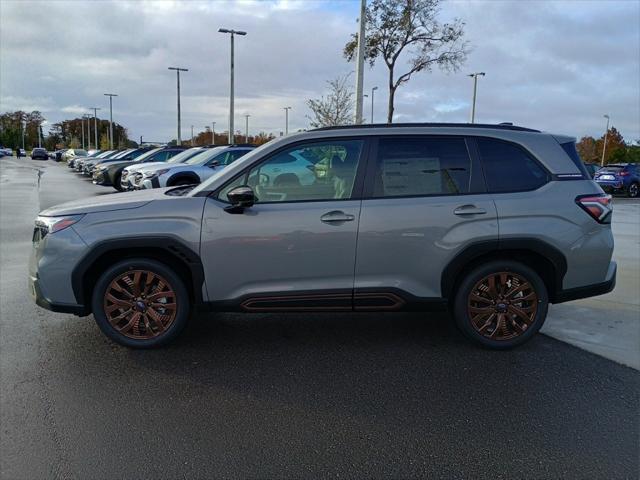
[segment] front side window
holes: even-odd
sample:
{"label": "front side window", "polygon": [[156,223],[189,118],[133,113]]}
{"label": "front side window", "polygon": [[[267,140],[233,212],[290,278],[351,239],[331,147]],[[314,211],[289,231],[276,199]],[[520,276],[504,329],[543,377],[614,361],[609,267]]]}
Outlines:
{"label": "front side window", "polygon": [[374,180],[373,197],[424,196],[470,193],[471,163],[464,138],[420,137],[382,138],[379,143]]}
{"label": "front side window", "polygon": [[222,201],[228,201],[226,194],[236,186],[247,185],[253,188],[257,198],[257,203],[335,200],[350,198],[354,187],[357,169],[360,160],[363,144],[363,140],[336,140],[332,141],[304,144],[286,149],[274,155],[264,162],[249,170],[222,189],[218,197]]}
{"label": "front side window", "polygon": [[515,145],[506,142],[488,138],[477,138],[477,144],[482,163],[488,191],[496,193],[506,192],[529,191],[539,188],[548,181],[548,173],[540,166],[522,149]]}

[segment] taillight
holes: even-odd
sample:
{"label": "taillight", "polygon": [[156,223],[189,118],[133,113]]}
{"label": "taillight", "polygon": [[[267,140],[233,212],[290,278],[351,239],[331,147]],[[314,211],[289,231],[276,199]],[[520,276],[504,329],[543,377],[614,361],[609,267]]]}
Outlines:
{"label": "taillight", "polygon": [[576,203],[595,220],[600,223],[607,224],[611,222],[611,215],[613,210],[612,205],[612,199],[611,195],[601,194],[594,195],[583,195],[576,198]]}
{"label": "taillight", "polygon": [[620,176],[624,176],[622,177],[630,175],[630,172],[626,171],[622,171],[617,174]]}

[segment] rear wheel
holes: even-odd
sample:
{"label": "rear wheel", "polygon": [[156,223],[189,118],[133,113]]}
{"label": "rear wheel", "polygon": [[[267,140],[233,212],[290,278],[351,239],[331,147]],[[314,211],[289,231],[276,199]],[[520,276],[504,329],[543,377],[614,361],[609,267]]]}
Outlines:
{"label": "rear wheel", "polygon": [[637,198],[640,194],[640,185],[638,182],[634,182],[632,183],[631,183],[628,189],[628,196],[631,198]]}
{"label": "rear wheel", "polygon": [[173,270],[158,261],[139,258],[119,262],[104,272],[97,282],[93,293],[92,304],[94,316],[99,327],[110,339],[124,346],[135,348],[150,348],[167,344],[177,337],[186,324],[189,315],[190,305],[188,293],[183,281]]}
{"label": "rear wheel", "polygon": [[527,266],[517,262],[506,261],[492,261],[477,267],[467,274],[460,284],[454,300],[454,317],[459,328],[467,337],[484,346],[496,349],[508,349],[525,343],[540,329],[546,318],[548,307],[548,297],[547,290],[542,280],[536,272]]}

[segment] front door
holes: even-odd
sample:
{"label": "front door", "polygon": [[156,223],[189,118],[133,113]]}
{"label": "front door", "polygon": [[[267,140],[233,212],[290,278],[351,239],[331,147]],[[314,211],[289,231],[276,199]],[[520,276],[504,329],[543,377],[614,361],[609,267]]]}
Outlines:
{"label": "front door", "polygon": [[[320,142],[303,142],[280,150],[248,169],[225,185],[216,196],[207,198],[202,227],[201,255],[206,273],[208,295],[210,302],[237,305],[249,311],[329,309],[351,309],[358,221],[359,217],[364,141],[360,139],[338,139]],[[245,209],[243,213],[228,213],[225,209],[228,205],[227,192],[240,185],[249,185],[255,192],[257,200],[254,206]]]}

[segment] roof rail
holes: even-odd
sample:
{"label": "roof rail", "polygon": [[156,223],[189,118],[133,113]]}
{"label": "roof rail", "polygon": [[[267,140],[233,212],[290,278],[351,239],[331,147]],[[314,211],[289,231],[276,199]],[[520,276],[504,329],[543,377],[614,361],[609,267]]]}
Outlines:
{"label": "roof rail", "polygon": [[443,123],[393,123],[373,124],[351,125],[332,126],[328,127],[322,127],[310,130],[311,131],[322,131],[331,130],[352,129],[391,128],[412,127],[443,127],[466,128],[475,128],[494,129],[520,131],[540,133],[540,130],[531,129],[514,125],[508,122],[497,124]]}

